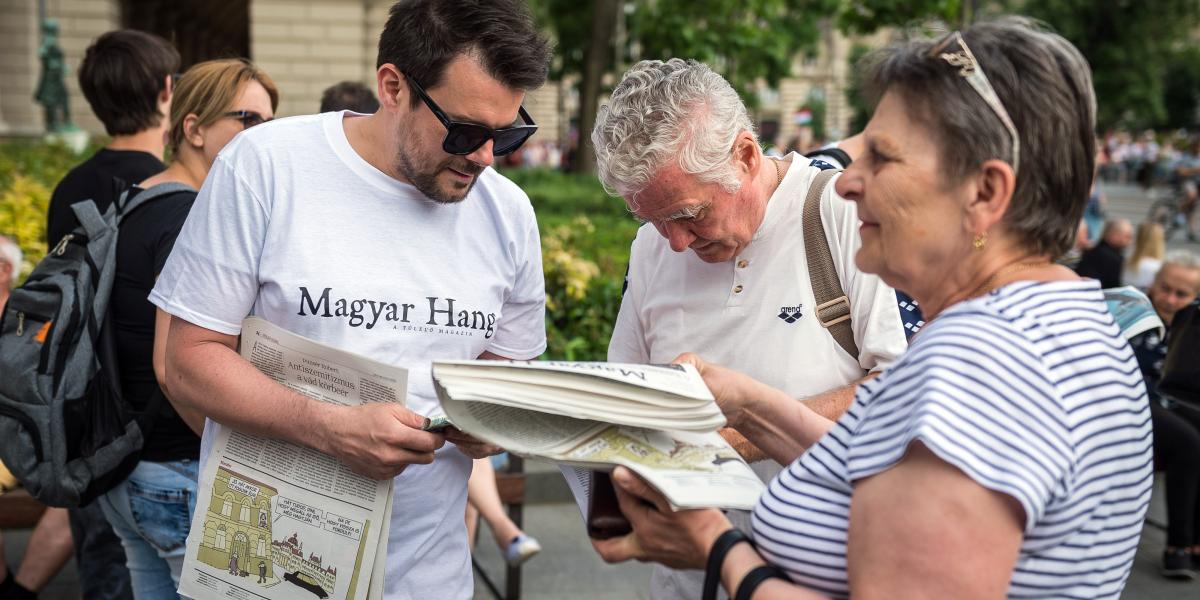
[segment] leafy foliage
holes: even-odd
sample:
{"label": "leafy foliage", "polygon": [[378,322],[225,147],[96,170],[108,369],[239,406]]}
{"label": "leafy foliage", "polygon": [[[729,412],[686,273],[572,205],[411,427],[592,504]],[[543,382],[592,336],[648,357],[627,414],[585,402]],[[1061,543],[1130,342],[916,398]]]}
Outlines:
{"label": "leafy foliage", "polygon": [[958,23],[963,16],[964,0],[851,0],[844,2],[838,18],[839,27],[847,31],[863,33],[869,33],[886,26],[905,26],[914,22],[935,19],[948,23]]}
{"label": "leafy foliage", "polygon": [[30,141],[14,141],[0,144],[0,234],[11,237],[21,248],[24,255],[22,271],[18,281],[28,274],[46,252],[45,231],[47,210],[52,189],[68,170],[80,161],[80,157],[62,145]]}
{"label": "leafy foliage", "polygon": [[987,2],[975,0],[848,0],[837,21],[847,31],[868,32],[887,26],[905,26],[925,20],[940,20],[958,27],[964,21],[984,13],[1013,12],[1024,13],[1043,21],[1078,47],[1091,65],[1098,106],[1097,122],[1101,129],[1114,126],[1143,127],[1184,124],[1188,107],[1195,106],[1200,93],[1195,84],[1195,54],[1187,54],[1196,42],[1189,38],[1200,25],[1200,3],[1195,0],[998,0]]}
{"label": "leafy foliage", "polygon": [[[750,105],[758,101],[752,92],[755,83],[761,79],[773,84],[789,74],[795,54],[811,49],[820,34],[821,19],[813,16],[834,14],[840,0],[658,0],[625,3],[625,37],[621,48],[613,48],[606,70],[612,73],[618,54],[625,63],[643,59],[691,58],[712,65],[728,79]],[[534,0],[535,12],[555,35],[560,62],[556,66],[556,76],[582,73],[584,53],[591,30],[591,6],[596,0]]]}
{"label": "leafy foliage", "polygon": [[582,174],[565,174],[545,169],[522,169],[503,172],[529,195],[536,212],[542,237],[543,265],[546,282],[548,346],[545,357],[572,360],[605,360],[608,344],[620,305],[624,274],[628,263],[630,246],[640,224],[628,212],[622,200],[607,196],[595,176]]}
{"label": "leafy foliage", "polygon": [[1200,128],[1200,48],[1194,47],[1181,48],[1169,60],[1166,66],[1166,74],[1164,88],[1164,103],[1167,115],[1165,125],[1174,128]]}
{"label": "leafy foliage", "polygon": [[1091,64],[1098,104],[1097,121],[1101,128],[1121,124],[1142,127],[1162,125],[1168,119],[1164,99],[1166,66],[1178,46],[1188,43],[1188,36],[1200,23],[1200,4],[1194,0],[1117,0],[1102,2],[1090,0],[1040,0],[1024,2],[1023,9],[1033,16],[1044,20],[1078,47]]}

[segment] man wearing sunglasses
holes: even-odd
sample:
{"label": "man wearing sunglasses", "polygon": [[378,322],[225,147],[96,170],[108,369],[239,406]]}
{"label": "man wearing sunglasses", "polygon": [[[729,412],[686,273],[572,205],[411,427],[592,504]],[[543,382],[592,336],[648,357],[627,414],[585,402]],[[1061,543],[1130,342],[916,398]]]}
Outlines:
{"label": "man wearing sunglasses", "polygon": [[[428,416],[440,413],[428,370],[431,359],[505,358],[532,359],[545,349],[544,295],[539,236],[528,196],[490,167],[496,156],[515,151],[536,129],[521,105],[526,92],[545,82],[551,53],[523,0],[404,0],[393,6],[380,40],[375,84],[381,107],[373,114],[333,112],[274,120],[241,132],[217,157],[150,299],[173,317],[164,360],[166,386],[173,401],[196,410],[222,426],[302,444],[334,456],[356,472],[378,479],[396,478],[385,581],[388,598],[471,598],[472,580],[463,515],[472,460],[499,450],[453,431],[444,435],[422,430]],[[241,320],[251,313],[312,339],[409,369],[406,408],[382,404],[349,408],[309,400],[269,380],[235,353]]]}

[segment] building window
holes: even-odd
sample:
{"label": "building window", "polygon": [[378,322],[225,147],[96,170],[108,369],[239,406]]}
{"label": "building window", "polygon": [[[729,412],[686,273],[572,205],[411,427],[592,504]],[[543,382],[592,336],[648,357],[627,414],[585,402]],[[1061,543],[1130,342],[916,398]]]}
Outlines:
{"label": "building window", "polygon": [[247,506],[242,506],[240,513],[240,521],[248,523],[250,522],[250,508]]}
{"label": "building window", "polygon": [[266,551],[265,540],[261,537],[259,537],[257,547],[257,556],[266,556]]}
{"label": "building window", "polygon": [[218,529],[216,533],[216,548],[222,550],[226,549],[226,533],[224,529]]}
{"label": "building window", "polygon": [[226,517],[230,517],[232,510],[232,503],[229,499],[225,499],[222,506],[221,514]]}

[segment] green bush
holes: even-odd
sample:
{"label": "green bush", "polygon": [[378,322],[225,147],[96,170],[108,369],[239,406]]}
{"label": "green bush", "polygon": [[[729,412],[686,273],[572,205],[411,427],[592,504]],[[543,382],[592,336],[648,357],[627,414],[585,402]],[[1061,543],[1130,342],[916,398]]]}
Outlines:
{"label": "green bush", "polygon": [[[18,280],[22,279],[46,253],[45,233],[46,217],[51,191],[68,170],[83,159],[61,144],[49,144],[38,141],[21,140],[0,143],[0,235],[10,236],[21,248],[24,254],[24,264]],[[84,156],[90,155],[90,148]]]}
{"label": "green bush", "polygon": [[542,237],[544,270],[546,282],[548,347],[544,357],[571,360],[605,360],[608,344],[620,305],[624,274],[628,265],[630,245],[640,224],[628,212],[622,199],[607,196],[595,176],[562,173],[544,169],[508,170],[503,173],[518,184],[529,195],[536,212]]}

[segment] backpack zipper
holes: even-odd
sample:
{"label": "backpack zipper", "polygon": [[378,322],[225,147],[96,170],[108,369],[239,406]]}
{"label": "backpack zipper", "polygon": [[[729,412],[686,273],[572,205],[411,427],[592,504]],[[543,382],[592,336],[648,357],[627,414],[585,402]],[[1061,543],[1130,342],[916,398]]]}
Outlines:
{"label": "backpack zipper", "polygon": [[74,234],[66,234],[54,248],[51,252],[57,256],[61,256],[65,253],[67,246],[75,236]]}
{"label": "backpack zipper", "polygon": [[22,337],[24,329],[25,313],[23,312],[18,312],[17,315],[18,320],[17,327],[15,333],[16,337]]}

